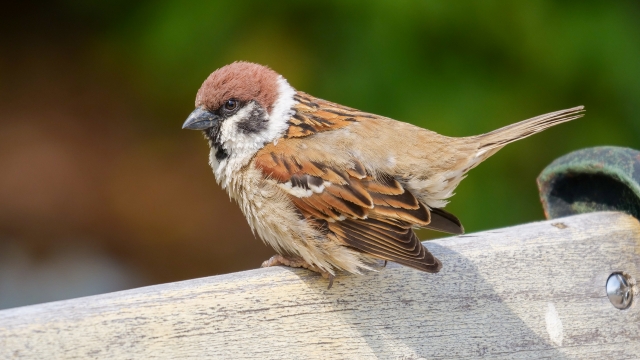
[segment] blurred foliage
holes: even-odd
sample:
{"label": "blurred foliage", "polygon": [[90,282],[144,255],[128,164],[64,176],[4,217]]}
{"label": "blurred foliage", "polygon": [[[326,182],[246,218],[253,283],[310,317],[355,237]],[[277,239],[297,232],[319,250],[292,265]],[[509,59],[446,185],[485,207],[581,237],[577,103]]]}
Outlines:
{"label": "blurred foliage", "polygon": [[154,119],[153,126],[161,126],[166,131],[176,131],[184,115],[190,111],[196,90],[210,71],[238,59],[267,64],[290,80],[294,87],[326,99],[412,123],[451,136],[475,135],[545,112],[582,104],[587,105],[587,117],[510,146],[470,174],[470,179],[463,182],[449,209],[460,216],[469,231],[498,227],[542,218],[534,180],[540,170],[554,158],[577,148],[606,144],[640,148],[640,4],[634,1],[607,2],[597,1],[461,1],[452,3],[441,1],[242,1],[226,2],[176,0],[141,4],[132,9],[127,1],[97,4],[75,1],[66,3],[77,16],[101,17],[108,13],[92,50],[97,62],[125,71],[132,87],[156,109]]}
{"label": "blurred foliage", "polygon": [[[249,0],[225,1],[100,1],[60,0],[43,3],[12,3],[0,25],[3,55],[0,59],[0,75],[3,79],[2,94],[14,94],[23,78],[12,78],[10,73],[46,53],[61,63],[57,74],[64,78],[67,70],[80,73],[86,85],[109,89],[117,98],[101,98],[91,105],[95,114],[122,105],[132,114],[121,127],[146,136],[139,144],[141,164],[155,158],[153,166],[166,169],[166,177],[179,184],[178,176],[193,162],[207,168],[207,146],[198,134],[179,130],[192,108],[196,91],[209,72],[238,59],[269,65],[298,89],[332,101],[415,124],[451,136],[466,136],[486,132],[535,115],[583,104],[588,116],[511,145],[474,170],[458,189],[448,209],[459,216],[469,232],[543,219],[535,182],[536,175],[552,160],[575,149],[599,145],[614,145],[640,148],[640,5],[635,1],[436,1],[432,0],[368,1],[257,1]],[[192,161],[174,169],[176,161],[163,163],[187,144],[197,144]],[[132,161],[130,177],[117,175],[125,189],[148,169]],[[129,236],[136,238],[155,229],[180,227],[180,223],[152,223]],[[160,203],[179,194],[146,189],[146,197]],[[147,203],[120,202],[135,216],[146,212]],[[194,181],[196,194],[216,185],[210,171],[205,182]],[[157,230],[150,239],[162,245],[164,231]],[[213,205],[226,210],[235,205],[211,200]],[[443,234],[422,232],[423,237],[437,237]],[[211,252],[201,251],[203,263]],[[148,213],[161,213],[162,204]],[[201,241],[209,240],[211,232],[205,232]],[[194,220],[193,228],[206,230]],[[141,192],[135,188],[127,199]],[[427,144],[417,151],[430,151]],[[223,217],[227,210],[214,211]],[[187,237],[177,232],[176,239]],[[86,124],[86,117],[77,120]]]}

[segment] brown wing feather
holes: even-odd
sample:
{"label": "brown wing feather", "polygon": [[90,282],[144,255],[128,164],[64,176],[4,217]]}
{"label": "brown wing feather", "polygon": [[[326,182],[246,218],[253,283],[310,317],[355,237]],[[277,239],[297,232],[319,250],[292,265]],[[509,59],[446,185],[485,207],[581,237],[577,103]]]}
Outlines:
{"label": "brown wing feather", "polygon": [[375,256],[381,259],[393,261],[403,265],[427,272],[438,272],[441,268],[441,264],[421,243],[411,228],[404,229],[404,232],[383,232],[378,228],[374,226],[370,226],[367,221],[346,220],[339,223],[329,223],[328,228],[341,240],[346,244],[360,250]]}
{"label": "brown wing feather", "polygon": [[396,195],[403,194],[405,190],[398,181],[389,176],[380,176],[374,181],[370,181],[365,178],[362,182],[366,189],[373,192],[380,194],[391,195]]}
{"label": "brown wing feather", "polygon": [[415,210],[419,208],[419,203],[415,197],[409,192],[405,191],[404,193],[397,195],[389,195],[381,194],[373,192],[370,194],[375,205],[390,206],[390,207],[399,208],[411,209]]}

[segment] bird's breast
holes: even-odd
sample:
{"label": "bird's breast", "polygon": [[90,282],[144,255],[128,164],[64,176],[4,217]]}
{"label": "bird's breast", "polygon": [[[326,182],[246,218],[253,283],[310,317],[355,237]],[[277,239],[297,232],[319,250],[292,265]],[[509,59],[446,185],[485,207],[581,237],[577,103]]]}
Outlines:
{"label": "bird's breast", "polygon": [[237,173],[228,183],[226,189],[231,197],[236,200],[254,233],[258,234],[263,241],[274,248],[278,252],[295,254],[300,252],[297,246],[301,245],[301,240],[307,238],[311,235],[309,225],[300,218],[287,194],[277,186],[274,180],[264,178],[260,171],[251,164]]}

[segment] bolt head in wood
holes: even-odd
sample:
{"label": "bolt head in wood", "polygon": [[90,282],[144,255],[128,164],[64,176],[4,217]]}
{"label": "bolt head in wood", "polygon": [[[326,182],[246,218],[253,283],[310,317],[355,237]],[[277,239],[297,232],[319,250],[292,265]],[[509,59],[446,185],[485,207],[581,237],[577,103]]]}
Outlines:
{"label": "bolt head in wood", "polygon": [[633,298],[633,294],[631,285],[628,279],[621,273],[614,273],[609,276],[606,286],[607,295],[613,306],[617,308],[622,310],[627,308],[631,305]]}

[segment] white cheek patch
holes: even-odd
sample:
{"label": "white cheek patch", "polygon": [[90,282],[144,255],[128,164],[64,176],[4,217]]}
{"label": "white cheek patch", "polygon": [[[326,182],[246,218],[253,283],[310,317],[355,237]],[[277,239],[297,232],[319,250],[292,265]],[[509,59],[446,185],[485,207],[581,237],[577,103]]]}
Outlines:
{"label": "white cheek patch", "polygon": [[236,114],[229,118],[223,120],[220,135],[220,142],[226,150],[231,150],[245,146],[245,134],[238,130],[238,123],[250,115],[251,112],[257,104],[251,103],[239,110]]}
{"label": "white cheek patch", "polygon": [[296,103],[294,97],[295,91],[281,75],[277,80],[278,88],[278,96],[272,108],[271,114],[266,114],[267,118],[266,127],[259,131],[253,132],[247,132],[238,127],[240,123],[247,120],[260,104],[252,101],[234,115],[224,120],[220,130],[220,144],[229,156],[220,162],[214,161],[216,153],[212,151],[210,162],[214,168],[214,172],[219,183],[225,188],[231,180],[234,173],[247,164],[256,153],[268,143],[275,142],[283,136],[289,126],[288,122],[294,112],[293,107]]}
{"label": "white cheek patch", "polygon": [[268,142],[276,142],[285,132],[289,126],[288,121],[294,112],[293,107],[297,101],[294,100],[295,90],[281,76],[278,80],[279,95],[273,106],[272,113],[268,117],[266,128],[259,132],[247,133],[242,131],[238,128],[238,124],[242,121],[247,119],[255,109],[258,104],[254,102],[250,103],[231,117],[224,120],[221,128],[220,141],[225,150],[233,157],[251,157]]}

